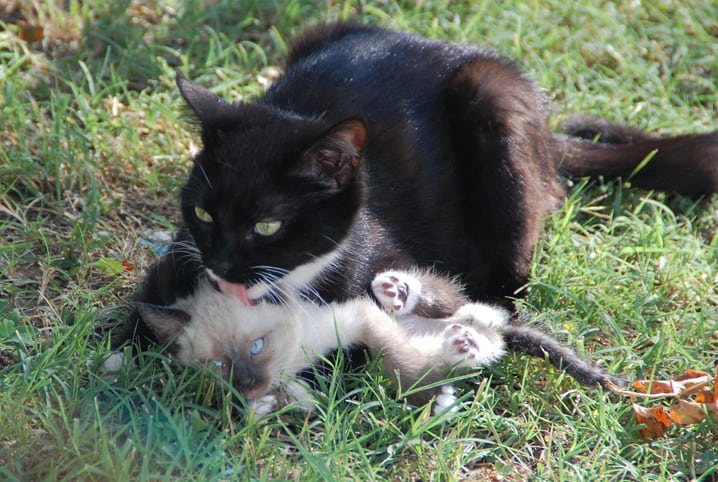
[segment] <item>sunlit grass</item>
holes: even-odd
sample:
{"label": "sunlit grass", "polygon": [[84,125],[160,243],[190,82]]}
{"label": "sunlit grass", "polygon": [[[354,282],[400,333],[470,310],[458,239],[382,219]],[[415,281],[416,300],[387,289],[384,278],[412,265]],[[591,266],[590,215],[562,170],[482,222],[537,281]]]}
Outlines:
{"label": "sunlit grass", "polygon": [[[107,0],[56,2],[0,2],[0,445],[0,478],[10,480],[461,480],[712,480],[718,471],[716,421],[672,429],[665,439],[645,443],[632,420],[630,401],[581,387],[541,361],[512,355],[479,378],[459,383],[463,409],[452,418],[431,419],[426,407],[407,408],[373,362],[365,372],[329,378],[313,417],[289,409],[255,421],[206,373],[180,369],[165,355],[147,353],[111,377],[100,369],[108,348],[106,329],[123,319],[132,290],[155,255],[141,240],[145,231],[172,229],[178,219],[177,196],[197,141],[173,84],[177,71],[231,100],[248,99],[260,92],[279,68],[291,37],[311,22],[348,16],[441,39],[484,44],[516,59],[552,99],[553,125],[584,111],[660,133],[709,131],[716,128],[718,62],[718,7],[710,2],[402,1],[342,2],[189,1],[115,2]],[[540,323],[592,359],[631,377],[675,377],[688,368],[712,371],[718,355],[718,199],[693,199],[636,190],[625,184],[591,185],[578,181],[563,208],[548,219],[523,305]],[[36,42],[27,26],[44,28]]]}

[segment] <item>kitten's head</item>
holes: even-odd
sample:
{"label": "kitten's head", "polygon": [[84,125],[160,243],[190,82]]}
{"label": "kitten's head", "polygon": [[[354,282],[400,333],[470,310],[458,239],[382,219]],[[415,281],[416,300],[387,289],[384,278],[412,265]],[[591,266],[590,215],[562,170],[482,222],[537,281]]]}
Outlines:
{"label": "kitten's head", "polygon": [[179,77],[178,84],[181,93],[195,114],[201,128],[203,148],[195,158],[192,172],[182,194],[182,209],[184,220],[201,253],[203,264],[222,290],[233,294],[248,305],[252,298],[262,297],[280,279],[295,287],[305,283],[325,267],[347,234],[365,196],[360,166],[360,154],[366,141],[366,128],[362,120],[350,119],[337,123],[305,118],[261,104],[228,104],[207,91]]}
{"label": "kitten's head", "polygon": [[203,282],[192,296],[180,300],[172,306],[161,306],[145,303],[138,303],[137,308],[141,317],[154,333],[160,343],[168,345],[171,353],[180,364],[189,367],[207,367],[217,371],[249,400],[257,399],[278,387],[285,371],[293,371],[294,367],[285,367],[285,360],[290,359],[297,337],[294,333],[297,325],[281,307],[265,303],[256,308],[248,308],[234,298],[223,294]]}

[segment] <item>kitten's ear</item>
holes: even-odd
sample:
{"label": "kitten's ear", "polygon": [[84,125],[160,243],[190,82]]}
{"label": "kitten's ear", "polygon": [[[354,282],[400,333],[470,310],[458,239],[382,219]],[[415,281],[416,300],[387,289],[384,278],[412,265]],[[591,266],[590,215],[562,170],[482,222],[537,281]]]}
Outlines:
{"label": "kitten's ear", "polygon": [[211,115],[217,111],[218,107],[222,106],[226,104],[220,97],[205,89],[193,83],[177,73],[176,82],[180,93],[189,106],[194,112],[201,123],[206,124]]}
{"label": "kitten's ear", "polygon": [[318,141],[303,154],[300,164],[294,173],[303,178],[308,178],[332,190],[341,190],[355,175],[360,165],[360,154],[366,142],[367,136],[367,128],[363,121],[356,119],[349,119],[335,125],[322,135]]}
{"label": "kitten's ear", "polygon": [[182,333],[190,319],[190,315],[184,311],[175,308],[139,302],[136,307],[139,314],[142,319],[153,332],[161,344],[167,344],[172,342]]}

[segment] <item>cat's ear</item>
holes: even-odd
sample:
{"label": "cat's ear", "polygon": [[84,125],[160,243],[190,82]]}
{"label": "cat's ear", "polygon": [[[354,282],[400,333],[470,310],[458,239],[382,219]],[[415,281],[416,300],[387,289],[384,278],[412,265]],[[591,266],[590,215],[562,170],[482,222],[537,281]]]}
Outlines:
{"label": "cat's ear", "polygon": [[179,309],[165,306],[161,306],[147,303],[139,302],[137,305],[137,311],[142,319],[155,335],[161,344],[167,344],[172,342],[182,333],[190,319],[190,315],[184,311]]}
{"label": "cat's ear", "polygon": [[367,136],[367,128],[363,121],[356,119],[349,119],[336,124],[322,135],[303,155],[299,166],[295,169],[294,174],[304,178],[308,178],[331,190],[340,190],[353,179],[360,165],[360,154],[366,142]]}
{"label": "cat's ear", "polygon": [[201,124],[205,125],[214,113],[222,106],[226,105],[225,101],[218,96],[207,90],[195,84],[178,74],[176,77],[176,82],[180,93],[189,106],[196,115]]}

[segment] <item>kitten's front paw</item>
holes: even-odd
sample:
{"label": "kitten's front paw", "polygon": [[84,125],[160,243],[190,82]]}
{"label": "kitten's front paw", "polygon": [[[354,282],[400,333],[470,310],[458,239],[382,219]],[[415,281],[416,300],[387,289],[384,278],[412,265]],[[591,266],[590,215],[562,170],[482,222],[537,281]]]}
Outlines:
{"label": "kitten's front paw", "polygon": [[456,403],[457,398],[456,395],[456,391],[453,385],[448,384],[440,387],[432,408],[432,414],[435,416],[445,412],[445,411],[454,412],[458,410]]}
{"label": "kitten's front paw", "polygon": [[106,372],[112,373],[120,371],[125,364],[126,360],[124,353],[120,352],[113,352],[106,357],[103,363],[103,367]]}
{"label": "kitten's front paw", "polygon": [[407,273],[398,271],[388,271],[377,274],[372,283],[372,292],[383,308],[389,312],[393,312],[399,315],[411,313],[418,301],[421,291],[421,284],[418,279]]}
{"label": "kitten's front paw", "polygon": [[278,407],[278,397],[274,394],[270,394],[248,401],[248,406],[250,411],[254,412],[256,418],[260,418],[265,416],[275,411]]}
{"label": "kitten's front paw", "polygon": [[498,333],[487,328],[483,328],[483,333],[473,328],[459,324],[452,324],[445,329],[443,334],[444,338],[443,347],[444,357],[450,364],[469,369],[489,365],[504,355],[504,342]]}

